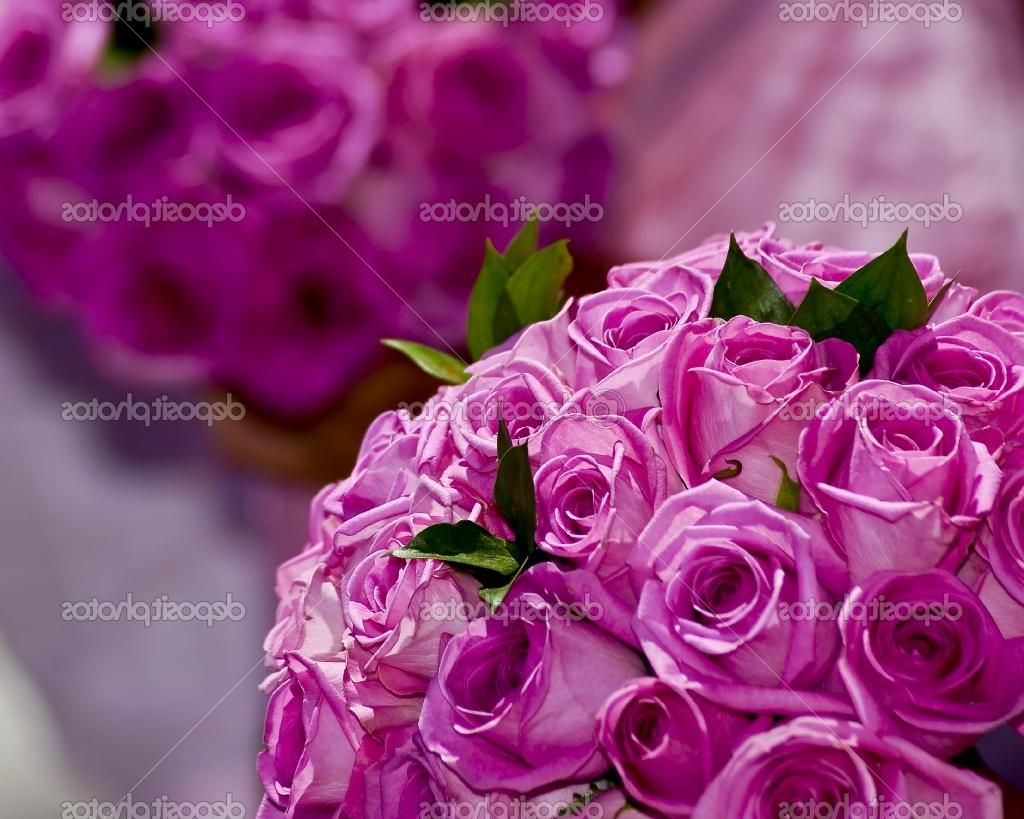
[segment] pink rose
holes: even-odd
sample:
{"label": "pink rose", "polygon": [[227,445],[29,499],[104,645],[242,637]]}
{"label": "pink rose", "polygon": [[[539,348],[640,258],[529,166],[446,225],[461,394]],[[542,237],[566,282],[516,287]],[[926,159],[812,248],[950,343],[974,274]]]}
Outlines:
{"label": "pink rose", "polygon": [[1010,457],[1005,465],[1006,475],[995,506],[980,534],[978,550],[959,574],[978,594],[1006,637],[1024,637],[1024,449],[1018,449]]}
{"label": "pink rose", "polygon": [[632,681],[611,696],[602,710],[598,727],[598,740],[614,766],[628,794],[641,805],[648,807],[667,817],[688,818],[710,781],[724,767],[732,752],[751,731],[755,721],[746,716],[720,708],[702,698],[700,685],[691,684],[675,686],[659,679],[643,678]]}
{"label": "pink rose", "polygon": [[963,582],[948,572],[933,571],[920,574],[881,572],[871,576],[849,595],[840,624],[844,647],[839,668],[863,724],[881,735],[899,736],[947,759],[973,745],[982,735],[1024,712],[1024,640],[1006,641],[985,606]]}
{"label": "pink rose", "polygon": [[514,599],[521,617],[477,619],[447,645],[437,678],[429,686],[419,726],[428,749],[439,755],[475,791],[499,790],[527,794],[564,780],[583,781],[599,776],[608,766],[594,739],[594,724],[605,698],[624,682],[643,673],[643,664],[638,654],[591,623],[558,615],[557,609],[536,594],[526,593]]}
{"label": "pink rose", "polygon": [[828,568],[817,569],[814,555],[829,553],[825,537],[814,522],[796,515],[786,516],[716,481],[674,496],[663,504],[640,536],[631,561],[642,588],[633,624],[646,656],[657,674],[668,681],[702,683],[704,696],[727,707],[745,711],[799,714],[812,708],[821,713],[848,714],[852,713],[837,681],[827,679],[838,654],[839,636],[834,622],[799,616],[796,606],[812,600],[827,603],[836,599],[829,586],[844,588],[843,579]]}
{"label": "pink rose", "polygon": [[668,340],[676,326],[706,318],[711,305],[713,290],[712,280],[707,275],[684,269],[670,279],[663,274],[651,280],[645,289],[628,288],[605,291],[580,299],[575,318],[568,328],[569,337],[578,349],[576,384],[590,384],[608,375],[626,363],[646,359],[653,361],[653,357]]}
{"label": "pink rose", "polygon": [[366,728],[375,735],[395,725],[415,725],[429,681],[436,676],[442,651],[453,636],[460,634],[483,606],[477,593],[481,585],[470,576],[434,560],[401,560],[384,551],[373,551],[350,567],[341,583],[340,608],[344,613],[347,628],[343,640],[347,664],[346,687],[352,710]]}
{"label": "pink rose", "polygon": [[270,698],[264,736],[267,747],[259,756],[258,771],[270,805],[282,812],[287,819],[306,819],[320,815],[332,816],[345,800],[360,752],[367,739],[349,710],[340,688],[343,665],[339,663],[317,663],[296,654],[290,654],[286,662],[287,677]]}
{"label": "pink rose", "polygon": [[1024,340],[990,321],[967,315],[938,325],[911,332],[897,332],[878,351],[873,374],[875,378],[907,384],[920,384],[935,391],[960,407],[966,427],[974,440],[986,443],[994,454],[1000,453],[1005,445],[1015,445],[1024,431]]}
{"label": "pink rose", "polygon": [[988,320],[1001,326],[1019,336],[1024,336],[1024,297],[1021,293],[1009,291],[996,291],[985,295],[976,301],[970,308],[971,314]]}
{"label": "pink rose", "polygon": [[881,381],[866,381],[852,388],[811,423],[801,442],[799,480],[825,515],[826,528],[840,552],[845,555],[855,584],[879,569],[918,571],[939,567],[955,569],[961,563],[982,519],[992,508],[1002,476],[985,446],[971,441],[960,415],[939,395],[926,387],[898,385]]}
{"label": "pink rose", "polygon": [[784,474],[774,459],[784,462],[790,476],[795,478],[799,437],[819,406],[857,379],[858,355],[851,345],[835,339],[816,344],[804,330],[770,324],[759,324],[744,316],[726,322],[707,320],[683,327],[666,348],[660,375],[660,392],[664,413],[662,421],[670,461],[688,486],[695,486],[723,473],[737,472],[728,479],[731,486],[767,502],[774,503]]}
{"label": "pink rose", "polygon": [[733,755],[724,771],[710,786],[695,809],[692,819],[765,819],[770,816],[785,819],[816,815],[847,816],[917,815],[975,817],[1002,817],[1002,800],[998,785],[947,764],[900,738],[879,738],[857,724],[804,717],[749,739]]}
{"label": "pink rose", "polygon": [[579,415],[564,415],[552,421],[535,436],[530,445],[537,467],[535,473],[538,503],[537,544],[547,553],[590,568],[605,582],[612,585],[626,580],[626,558],[634,546],[638,535],[668,495],[667,468],[645,436],[627,420],[613,417],[597,419]]}

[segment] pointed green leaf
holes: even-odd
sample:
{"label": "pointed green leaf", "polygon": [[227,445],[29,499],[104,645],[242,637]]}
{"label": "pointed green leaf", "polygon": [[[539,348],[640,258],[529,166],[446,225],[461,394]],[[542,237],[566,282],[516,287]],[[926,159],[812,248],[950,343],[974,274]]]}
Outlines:
{"label": "pointed green leaf", "polygon": [[773,456],[772,460],[782,471],[783,475],[776,499],[776,506],[781,509],[793,512],[800,512],[801,485],[790,477],[787,466],[784,461]]}
{"label": "pointed green leaf", "polygon": [[538,251],[539,225],[536,213],[533,213],[523,227],[511,241],[505,251],[504,258],[510,269],[514,271],[524,264],[527,260]]}
{"label": "pointed green leaf", "polygon": [[563,285],[573,269],[573,260],[568,250],[568,240],[561,240],[534,254],[515,270],[505,286],[505,291],[499,303],[495,320],[495,342],[500,343],[529,325],[549,319],[556,315],[563,302]]}
{"label": "pointed green leaf", "polygon": [[453,524],[444,523],[431,526],[417,534],[405,547],[391,552],[396,557],[406,559],[434,559],[471,570],[476,569],[495,573],[503,578],[518,572],[524,557],[517,545],[492,535],[485,529],[472,521],[464,520]]}
{"label": "pointed green leaf", "polygon": [[908,232],[906,230],[893,247],[873,260],[856,272],[837,287],[836,292],[854,299],[872,311],[892,329],[915,329],[924,323],[928,314],[927,296],[919,276],[908,254],[907,247]]}
{"label": "pointed green leaf", "polygon": [[506,583],[500,586],[484,588],[479,589],[479,596],[490,608],[492,614],[495,613],[510,591],[513,584],[519,577],[520,572],[519,571]]}
{"label": "pointed green leaf", "polygon": [[961,274],[959,271],[953,278],[946,282],[930,303],[928,309],[928,313],[924,323],[930,322],[939,308],[942,304],[953,286],[959,279]]}
{"label": "pointed green leaf", "polygon": [[469,306],[467,324],[467,346],[473,360],[477,360],[500,341],[495,336],[495,323],[499,305],[513,271],[503,257],[488,239],[485,248],[485,258],[480,272],[472,290]]}
{"label": "pointed green leaf", "polygon": [[452,384],[461,384],[466,382],[469,377],[465,370],[465,364],[459,359],[447,353],[428,346],[409,341],[394,339],[384,339],[381,343],[386,347],[393,349],[404,354],[423,371],[445,383]]}
{"label": "pointed green leaf", "polygon": [[500,419],[498,444],[499,454],[499,463],[493,492],[495,503],[502,517],[516,535],[516,541],[527,553],[533,549],[536,529],[536,502],[535,489],[527,445],[513,446],[505,421]]}
{"label": "pointed green leaf", "polygon": [[795,309],[793,305],[761,265],[745,256],[733,234],[725,265],[716,285],[710,315],[714,318],[730,319],[739,316],[747,316],[759,322],[786,324]]}
{"label": "pointed green leaf", "polygon": [[501,605],[516,581],[528,568],[539,562],[538,555],[542,554],[539,550],[535,550],[523,561],[510,579],[506,582],[497,586],[481,588],[479,592],[480,598],[490,606],[492,614]]}
{"label": "pointed green leaf", "polygon": [[892,333],[890,326],[871,310],[854,299],[835,290],[830,290],[814,278],[806,297],[788,323],[806,330],[816,342],[831,338],[838,338],[851,343],[860,355],[860,368],[863,375],[873,367],[875,354]]}

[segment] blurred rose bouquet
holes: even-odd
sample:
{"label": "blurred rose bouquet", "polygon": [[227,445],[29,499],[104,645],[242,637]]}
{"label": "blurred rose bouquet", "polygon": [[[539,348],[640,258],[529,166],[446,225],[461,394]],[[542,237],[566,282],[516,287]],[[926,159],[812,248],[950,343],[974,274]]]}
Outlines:
{"label": "blurred rose bouquet", "polygon": [[559,292],[572,264],[563,242],[538,251],[533,223],[500,254],[490,246],[468,312],[469,365],[420,345],[392,342],[449,384],[415,412],[388,412],[368,430],[356,471],[314,500],[308,548],[279,569],[279,621],[267,640],[270,703],[259,770],[266,792],[261,817],[292,817],[625,816],[766,819],[814,816],[1002,817],[999,787],[949,760],[1024,711],[1024,326],[1024,295],[1006,292],[983,297],[947,278],[933,256],[907,254],[906,235],[882,255],[793,245],[771,230],[715,239],[675,259],[613,268],[606,291],[562,304]]}
{"label": "blurred rose bouquet", "polygon": [[514,233],[514,209],[536,204],[590,252],[599,249],[594,213],[601,212],[613,153],[602,120],[603,93],[624,71],[620,26],[613,0],[578,0],[555,4],[571,17],[509,22],[492,6],[389,0],[44,0],[30,5],[0,0],[0,251],[36,296],[79,317],[91,341],[131,373],[213,381],[278,416],[301,417],[320,411],[374,367],[381,335],[398,334],[455,344],[454,306],[464,304],[476,251],[487,232]]}

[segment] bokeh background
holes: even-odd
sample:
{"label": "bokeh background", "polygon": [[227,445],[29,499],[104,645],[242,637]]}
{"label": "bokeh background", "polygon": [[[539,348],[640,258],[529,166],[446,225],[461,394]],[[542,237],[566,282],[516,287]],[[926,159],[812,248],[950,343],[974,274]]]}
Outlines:
{"label": "bokeh background", "polygon": [[[599,203],[602,218],[543,227],[548,238],[572,235],[577,293],[597,288],[610,264],[678,253],[714,233],[777,222],[780,235],[852,248],[881,249],[910,226],[912,251],[932,253],[974,287],[1023,289],[1024,8],[1018,0],[971,0],[936,22],[793,21],[766,0],[657,0],[596,3],[600,20],[585,26],[437,21],[455,5],[398,0],[273,0],[239,3],[245,18],[216,25],[69,20],[62,2],[0,0],[0,403],[3,456],[0,460],[0,778],[5,816],[54,817],[80,801],[241,801],[254,816],[259,790],[253,769],[263,718],[261,641],[273,620],[272,570],[304,543],[306,506],[319,483],[345,475],[365,424],[382,408],[427,394],[431,384],[376,342],[393,334],[460,350],[464,304],[488,237],[501,244],[516,229],[494,213],[457,222],[423,218],[424,206],[447,203]],[[132,225],[65,221],[62,206],[92,201],[224,202],[228,194],[247,208],[240,223]],[[247,407],[242,423],[65,421],[61,407],[81,401],[221,400],[228,391]],[[245,617],[216,623],[67,622],[60,614],[69,601],[125,601],[240,601]],[[1024,754],[1004,735],[983,745],[988,762],[1024,791]],[[859,217],[884,199],[912,218]]]}

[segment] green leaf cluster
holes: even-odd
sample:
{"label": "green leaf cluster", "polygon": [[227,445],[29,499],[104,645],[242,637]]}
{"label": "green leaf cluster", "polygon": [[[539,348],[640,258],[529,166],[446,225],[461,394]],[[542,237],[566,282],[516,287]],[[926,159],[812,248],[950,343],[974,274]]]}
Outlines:
{"label": "green leaf cluster", "polygon": [[733,235],[725,265],[716,286],[710,316],[727,319],[743,315],[758,321],[799,327],[807,331],[816,342],[835,337],[850,342],[859,352],[862,375],[873,367],[876,352],[895,331],[915,329],[925,324],[940,304],[953,282],[948,283],[931,303],[907,250],[908,232],[904,232],[894,246],[858,270],[833,290],[816,279],[812,280],[807,295],[798,307],[791,302],[761,265],[746,256]]}
{"label": "green leaf cluster", "polygon": [[[501,254],[488,239],[485,248],[484,261],[471,293],[467,318],[466,345],[472,360],[478,360],[488,351],[528,326],[554,317],[564,304],[564,285],[574,266],[566,239],[538,249],[539,224],[535,215],[527,222]],[[384,345],[404,353],[422,370],[446,383],[457,384],[466,382],[465,362],[445,352],[417,343],[387,338]]]}
{"label": "green leaf cluster", "polygon": [[475,522],[465,521],[432,525],[419,533],[404,547],[393,552],[394,556],[405,559],[437,559],[472,574],[484,584],[479,595],[493,610],[502,603],[516,579],[531,565],[538,561],[540,553],[535,544],[536,524],[536,500],[534,482],[526,443],[514,447],[505,422],[500,420],[498,435],[498,466],[493,493],[495,505],[514,537],[510,540],[496,537]]}

